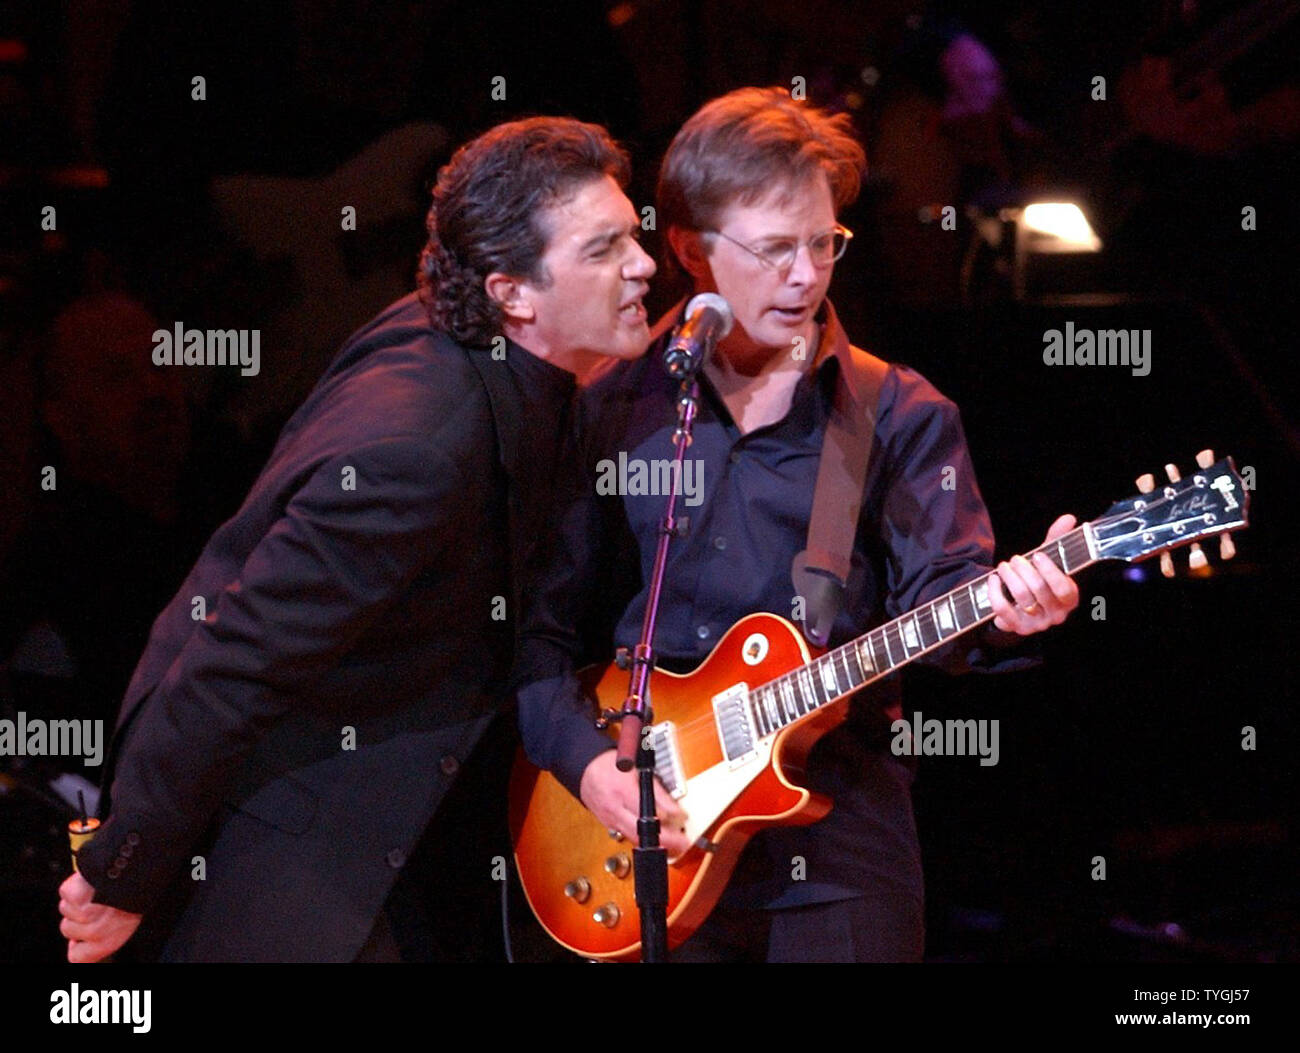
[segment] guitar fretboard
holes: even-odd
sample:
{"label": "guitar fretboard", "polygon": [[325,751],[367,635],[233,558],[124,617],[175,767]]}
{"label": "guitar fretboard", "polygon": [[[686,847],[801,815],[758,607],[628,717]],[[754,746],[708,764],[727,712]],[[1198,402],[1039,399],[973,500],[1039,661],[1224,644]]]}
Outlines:
{"label": "guitar fretboard", "polygon": [[[750,691],[745,701],[758,736],[765,737],[885,675],[994,617],[988,591],[997,575],[993,573],[960,586],[938,598],[823,655],[809,663]],[[1086,524],[1033,551],[1045,554],[1063,572],[1071,575],[1095,562],[1085,532]]]}

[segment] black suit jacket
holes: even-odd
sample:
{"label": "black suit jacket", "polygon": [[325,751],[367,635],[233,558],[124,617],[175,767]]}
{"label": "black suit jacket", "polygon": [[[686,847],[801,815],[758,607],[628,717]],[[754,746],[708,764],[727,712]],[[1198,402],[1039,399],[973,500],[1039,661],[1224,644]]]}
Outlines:
{"label": "black suit jacket", "polygon": [[536,536],[534,493],[544,493],[573,380],[510,343],[504,360],[463,348],[431,327],[414,293],[393,305],[354,335],[288,425],[240,510],[214,534],[178,593],[156,621],[124,700],[106,779],[108,817],[79,860],[97,900],[165,924],[165,958],[199,960],[350,960],[361,947],[405,859],[500,702],[511,657],[514,607],[510,537]]}

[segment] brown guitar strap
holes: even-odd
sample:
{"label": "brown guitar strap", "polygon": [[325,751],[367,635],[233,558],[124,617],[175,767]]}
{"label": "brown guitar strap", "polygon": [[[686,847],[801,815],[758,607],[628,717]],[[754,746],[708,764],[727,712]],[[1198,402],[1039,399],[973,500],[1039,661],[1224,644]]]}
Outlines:
{"label": "brown guitar strap", "polygon": [[808,640],[817,647],[826,647],[835,620],[843,607],[855,536],[863,502],[868,465],[872,451],[880,394],[889,366],[884,361],[851,345],[846,353],[837,354],[840,368],[821,453],[810,519],[807,546],[793,561],[791,572],[796,597],[803,597],[803,631]]}

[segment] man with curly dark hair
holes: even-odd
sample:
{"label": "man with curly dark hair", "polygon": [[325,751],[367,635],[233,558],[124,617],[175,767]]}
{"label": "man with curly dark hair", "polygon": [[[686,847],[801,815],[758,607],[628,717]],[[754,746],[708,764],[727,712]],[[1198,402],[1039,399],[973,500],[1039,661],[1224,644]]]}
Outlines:
{"label": "man with curly dark hair", "polygon": [[641,299],[655,265],[635,244],[641,227],[623,192],[630,175],[627,159],[598,126],[568,120],[561,138],[552,119],[534,118],[502,125],[463,147],[439,176],[427,222],[429,239],[420,261],[419,282],[433,325],[467,347],[484,347],[503,334],[539,357],[582,375],[604,357],[634,358],[643,353],[649,339]]}
{"label": "man with curly dark hair", "polygon": [[290,422],[240,510],[218,530],[153,630],[125,697],[104,779],[103,824],[60,891],[71,961],[97,961],[125,947],[128,956],[169,960],[314,961],[430,957],[429,943],[413,944],[411,917],[394,907],[408,861],[465,760],[499,708],[512,655],[518,571],[546,526],[548,487],[565,435],[574,379],[603,357],[636,358],[649,341],[642,299],[655,266],[636,241],[640,219],[625,195],[628,159],[601,128],[570,119],[534,118],[498,126],[460,149],[436,180],[417,291],[398,301],[353,335]]}

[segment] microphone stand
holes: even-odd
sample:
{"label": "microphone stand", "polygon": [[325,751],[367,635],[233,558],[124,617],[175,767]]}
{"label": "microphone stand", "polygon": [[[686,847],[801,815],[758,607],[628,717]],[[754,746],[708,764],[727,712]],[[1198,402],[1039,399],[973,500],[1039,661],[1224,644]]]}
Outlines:
{"label": "microphone stand", "polygon": [[621,721],[616,764],[622,772],[637,768],[639,785],[638,845],[634,851],[634,880],[641,927],[641,961],[649,963],[667,962],[667,913],[668,891],[667,851],[659,843],[660,827],[654,798],[655,752],[648,730],[654,719],[649,700],[649,686],[654,664],[653,639],[670,540],[684,532],[674,515],[681,482],[685,450],[692,442],[692,429],[698,406],[699,389],[693,368],[682,377],[677,399],[678,425],[672,438],[676,449],[672,482],[664,516],[659,526],[657,548],[639,642],[630,656],[624,650],[619,657],[619,667],[629,668],[629,689],[621,711],[606,709],[597,726]]}

